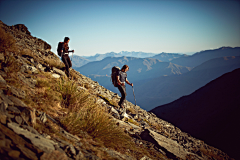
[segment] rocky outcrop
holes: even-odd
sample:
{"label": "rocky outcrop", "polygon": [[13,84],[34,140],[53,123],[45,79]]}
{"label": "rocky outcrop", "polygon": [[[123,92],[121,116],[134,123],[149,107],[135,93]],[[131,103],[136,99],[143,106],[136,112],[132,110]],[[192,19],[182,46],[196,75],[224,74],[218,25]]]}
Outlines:
{"label": "rocky outcrop", "polygon": [[[66,113],[55,111],[56,116],[49,115],[47,112],[38,107],[32,107],[30,103],[25,103],[27,94],[36,95],[42,88],[35,89],[40,85],[38,78],[50,79],[51,77],[58,78],[77,84],[77,90],[88,92],[94,99],[96,104],[103,109],[116,125],[124,130],[131,138],[135,145],[148,148],[150,154],[161,155],[161,159],[211,159],[215,158],[224,159],[231,159],[228,155],[219,150],[208,145],[203,142],[192,137],[188,134],[183,132],[171,124],[158,118],[154,115],[127,101],[125,103],[126,110],[120,108],[113,102],[117,102],[121,99],[117,94],[105,88],[89,78],[72,69],[70,75],[74,75],[71,81],[66,80],[66,76],[61,67],[54,66],[47,63],[49,59],[57,63],[61,61],[56,55],[49,51],[50,47],[43,41],[31,36],[26,27],[22,25],[18,25],[14,27],[10,27],[0,22],[0,26],[7,32],[11,33],[15,38],[20,46],[26,49],[30,49],[32,54],[26,54],[25,51],[20,55],[11,53],[17,60],[21,66],[16,74],[16,78],[14,82],[24,85],[27,89],[27,93],[21,89],[11,84],[7,77],[11,75],[3,68],[0,69],[0,150],[1,158],[6,159],[38,159],[42,160],[55,159],[102,159],[100,154],[96,151],[102,151],[107,159],[130,160],[137,159],[128,153],[121,153],[109,148],[96,144],[96,142],[83,142],[84,137],[89,137],[89,135],[83,131],[83,137],[79,137],[68,132],[60,125],[58,116]],[[154,159],[154,156],[150,158],[146,155],[138,159],[145,160]],[[39,103],[45,103],[46,100],[39,101],[33,99]],[[51,129],[56,132],[51,134]],[[42,131],[41,127],[47,130]],[[47,81],[41,83],[48,83]]]}

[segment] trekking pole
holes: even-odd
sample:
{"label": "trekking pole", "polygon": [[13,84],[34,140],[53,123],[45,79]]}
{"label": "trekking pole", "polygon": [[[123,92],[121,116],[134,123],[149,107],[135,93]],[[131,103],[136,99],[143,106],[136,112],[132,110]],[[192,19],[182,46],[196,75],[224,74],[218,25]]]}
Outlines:
{"label": "trekking pole", "polygon": [[132,87],[133,92],[135,103],[135,107],[136,105],[136,101],[134,92],[133,85]]}
{"label": "trekking pole", "polygon": [[133,92],[135,103],[135,110],[137,111],[136,115],[138,116],[138,111],[136,107],[136,100],[134,90],[133,85],[132,87]]}

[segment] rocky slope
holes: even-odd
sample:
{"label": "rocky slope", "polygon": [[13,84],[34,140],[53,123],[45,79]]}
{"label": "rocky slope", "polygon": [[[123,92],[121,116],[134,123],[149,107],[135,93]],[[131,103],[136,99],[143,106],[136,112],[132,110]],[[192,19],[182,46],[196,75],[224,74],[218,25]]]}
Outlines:
{"label": "rocky slope", "polygon": [[[22,25],[8,26],[0,21],[1,37],[1,46],[0,61],[1,63],[0,74],[0,151],[1,159],[39,159],[43,160],[54,159],[116,159],[120,160],[125,159],[139,159],[143,160],[158,159],[231,159],[228,155],[218,149],[210,146],[200,140],[196,139],[169,123],[158,118],[154,115],[129,102],[126,102],[126,112],[118,108],[115,104],[120,98],[118,95],[108,90],[89,78],[72,69],[71,72],[72,80],[68,80],[62,69],[62,64],[57,56],[50,51],[51,46],[38,38],[32,37],[26,26]],[[80,126],[76,123],[71,126],[79,126],[74,128],[66,126],[63,120],[70,116],[78,115],[71,111],[71,106],[78,106],[87,102],[86,115],[93,104],[98,106],[93,114],[99,110],[103,111],[105,116],[94,120],[89,125],[95,124],[95,121],[99,121],[99,124],[87,130],[78,130]],[[96,133],[104,127],[103,135],[112,135],[109,131],[109,126],[101,126],[105,119],[113,124],[112,128],[118,128],[122,135],[130,138],[128,143],[123,141],[114,147],[106,147],[109,145],[101,142],[105,139],[97,139],[92,133]],[[75,104],[71,101],[67,101],[70,95],[65,93],[72,89],[71,94],[85,94],[89,95],[75,101],[82,104]],[[3,34],[8,33],[14,37],[15,43],[8,43],[11,36],[3,38]],[[117,135],[110,141],[117,142],[120,137]],[[69,84],[65,91],[63,87],[65,83]],[[131,143],[130,147],[122,144],[128,144]],[[87,97],[91,99],[86,102]],[[66,124],[73,124],[71,121]],[[99,125],[101,127],[96,130]]]}

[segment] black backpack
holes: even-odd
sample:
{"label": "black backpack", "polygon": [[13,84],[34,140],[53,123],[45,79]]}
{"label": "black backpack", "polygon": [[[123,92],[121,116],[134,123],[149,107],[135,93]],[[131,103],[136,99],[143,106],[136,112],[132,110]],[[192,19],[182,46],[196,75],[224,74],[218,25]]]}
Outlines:
{"label": "black backpack", "polygon": [[117,75],[119,74],[120,68],[116,66],[115,66],[111,68],[113,69],[112,70],[111,79],[114,86],[115,87],[119,86],[118,85],[117,80]]}
{"label": "black backpack", "polygon": [[61,58],[62,54],[61,51],[64,44],[63,42],[59,42],[58,44],[57,53],[58,51],[58,56],[60,56]]}

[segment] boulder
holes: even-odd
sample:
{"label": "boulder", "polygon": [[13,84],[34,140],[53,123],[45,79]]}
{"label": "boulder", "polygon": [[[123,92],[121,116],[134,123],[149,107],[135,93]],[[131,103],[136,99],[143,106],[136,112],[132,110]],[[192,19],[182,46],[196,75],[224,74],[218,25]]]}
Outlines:
{"label": "boulder", "polygon": [[145,156],[140,159],[141,160],[152,160],[152,159],[146,156]]}
{"label": "boulder", "polygon": [[25,99],[26,94],[25,91],[22,90],[13,86],[11,86],[10,88],[9,86],[9,91],[15,96],[19,98]]}
{"label": "boulder", "polygon": [[18,108],[13,106],[10,106],[6,109],[8,110],[10,114],[20,114],[21,112]]}
{"label": "boulder", "polygon": [[110,114],[114,117],[118,119],[120,119],[120,115],[119,114],[115,108],[111,106],[110,110]]}
{"label": "boulder", "polygon": [[80,141],[80,137],[79,139],[78,137],[73,135],[69,133],[64,130],[63,129],[60,133],[66,138],[72,141],[79,142]]}
{"label": "boulder", "polygon": [[130,131],[134,133],[141,132],[142,131],[141,127],[139,127],[133,124],[127,122],[127,123],[123,121],[115,119],[116,126],[117,124],[121,129],[122,127],[125,131],[129,132]]}
{"label": "boulder", "polygon": [[7,83],[6,82],[0,74],[0,89],[6,89],[7,87]]}
{"label": "boulder", "polygon": [[39,62],[36,66],[36,69],[37,67],[40,71],[44,71],[45,70],[45,66],[44,68]]}
{"label": "boulder", "polygon": [[0,112],[2,113],[6,113],[6,109],[9,107],[5,104],[7,103],[4,103],[0,98]]}
{"label": "boulder", "polygon": [[40,160],[68,160],[68,158],[66,154],[62,152],[57,151],[59,150],[55,150],[49,153],[44,153],[40,158]]}
{"label": "boulder", "polygon": [[8,105],[14,105],[14,103],[9,99],[7,95],[4,94],[2,90],[0,90],[0,99],[2,99],[2,100],[5,104],[5,105],[7,109]]}
{"label": "boulder", "polygon": [[45,138],[41,136],[39,136],[30,132],[19,127],[18,124],[11,122],[13,123],[8,123],[8,127],[12,129],[13,129],[13,131],[19,135],[23,135],[23,136],[31,141],[33,145],[37,146],[37,147],[45,152],[49,153],[55,150],[54,145],[57,144],[53,141]]}
{"label": "boulder", "polygon": [[0,61],[4,61],[5,57],[4,59],[4,54],[2,53],[0,53]]}
{"label": "boulder", "polygon": [[13,158],[14,159],[19,159],[19,157],[21,153],[19,151],[15,150],[12,150],[8,152],[9,157]]}
{"label": "boulder", "polygon": [[56,73],[52,74],[52,77],[57,79],[61,77],[60,76],[59,74],[54,74]]}
{"label": "boulder", "polygon": [[132,157],[125,154],[122,154],[116,151],[110,149],[104,148],[103,150],[107,152],[112,158],[112,159],[121,160],[136,160],[136,159]]}
{"label": "boulder", "polygon": [[[149,129],[145,129],[140,135],[141,138],[154,144],[159,148],[165,152],[168,157],[175,158],[177,157],[183,159],[183,160],[187,159],[187,156],[191,154],[193,156],[194,156],[193,154],[186,151],[181,145],[177,143],[177,141],[172,140],[161,135]],[[196,157],[198,157],[197,155]]]}
{"label": "boulder", "polygon": [[18,71],[18,76],[20,80],[21,81],[27,85],[32,88],[34,88],[37,82],[35,79],[31,78],[27,78],[22,74],[19,72]]}
{"label": "boulder", "polygon": [[[5,148],[10,148],[8,149],[13,150],[9,147],[12,146],[16,146],[13,148],[18,148],[21,152],[22,157],[24,157],[24,159],[38,160],[37,156],[35,155],[37,154],[41,152],[43,152],[42,151],[34,147],[33,145],[26,141],[21,137],[13,131],[7,127],[1,124],[0,125],[0,133],[4,134],[2,135],[7,135],[8,139],[6,138],[4,138],[5,142],[4,141]],[[1,135],[1,137],[0,140],[2,137]],[[1,142],[0,144],[1,146]]]}
{"label": "boulder", "polygon": [[9,27],[12,29],[16,29],[22,32],[28,34],[26,35],[31,35],[31,34],[28,29],[24,24],[16,24],[16,25]]}
{"label": "boulder", "polygon": [[65,72],[61,70],[54,67],[53,68],[53,72],[63,76],[66,76]]}
{"label": "boulder", "polygon": [[7,96],[9,97],[7,98],[13,102],[15,106],[20,107],[27,107],[27,105],[19,99],[13,96]]}
{"label": "boulder", "polygon": [[39,73],[37,68],[33,67],[35,66],[30,66],[26,64],[22,66],[21,67],[21,72],[23,73],[24,72],[28,73],[29,71],[34,74],[35,74]]}
{"label": "boulder", "polygon": [[1,112],[0,113],[0,123],[5,124],[6,124],[7,120],[7,116]]}

